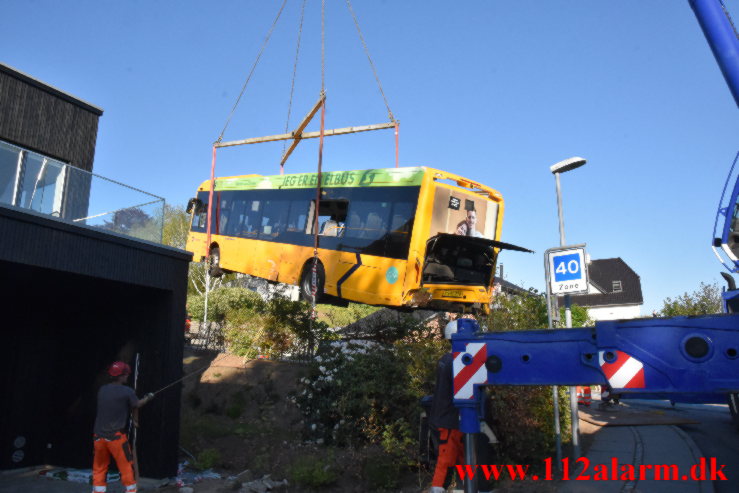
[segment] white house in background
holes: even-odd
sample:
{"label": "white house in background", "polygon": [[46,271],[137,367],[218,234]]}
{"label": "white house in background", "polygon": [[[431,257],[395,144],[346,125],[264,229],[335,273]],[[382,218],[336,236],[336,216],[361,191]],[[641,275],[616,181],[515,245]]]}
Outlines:
{"label": "white house in background", "polygon": [[[588,308],[589,317],[595,320],[613,320],[637,318],[641,316],[640,311],[643,300],[640,278],[621,258],[609,258],[611,259],[588,260],[588,274],[589,280],[588,293],[580,295],[571,295],[571,303]],[[564,303],[560,297],[560,307]]]}

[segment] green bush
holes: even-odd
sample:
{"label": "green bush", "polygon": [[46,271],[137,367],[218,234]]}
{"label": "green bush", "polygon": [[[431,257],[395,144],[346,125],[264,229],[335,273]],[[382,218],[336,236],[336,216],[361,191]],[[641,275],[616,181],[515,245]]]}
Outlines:
{"label": "green bush", "polygon": [[306,389],[297,397],[297,402],[311,428],[313,438],[320,438],[329,443],[346,444],[379,442],[385,424],[407,415],[414,406],[407,395],[403,395],[406,376],[389,348],[370,341],[360,341],[352,343],[335,342],[319,351],[311,368],[309,377],[302,380]]}
{"label": "green bush", "polygon": [[310,307],[307,303],[291,301],[277,298],[255,309],[248,311],[248,316],[233,317],[227,312],[226,321],[226,339],[230,351],[240,356],[254,358],[259,354],[276,355],[283,354],[300,343],[312,345],[318,341],[330,337],[326,324],[310,318]]}
{"label": "green bush", "polygon": [[343,307],[331,305],[320,305],[317,309],[319,313],[319,320],[327,324],[332,327],[344,327],[361,319],[379,310],[379,307],[357,303],[349,303],[347,307]]}
{"label": "green bush", "polygon": [[[274,355],[285,353],[299,343],[311,345],[320,340],[331,337],[326,323],[310,319],[311,309],[307,303],[278,298],[266,302],[255,292],[242,288],[220,288],[210,292],[208,319],[222,325],[226,341],[230,352],[243,357],[254,358],[259,354]],[[204,297],[190,295],[188,299],[188,310],[195,320],[202,320],[204,316]]]}
{"label": "green bush", "polygon": [[301,456],[297,460],[289,469],[289,474],[293,482],[300,486],[315,489],[322,487],[328,486],[336,482],[338,477],[336,472],[332,466],[333,460],[332,456],[318,455],[311,455],[309,456]]}
{"label": "green bush", "polygon": [[[221,287],[210,292],[208,303],[208,321],[223,322],[228,321],[233,324],[237,325],[250,317],[252,312],[258,312],[264,309],[265,303],[258,293],[244,288],[229,288]],[[205,308],[205,297],[200,295],[190,295],[187,299],[188,311],[193,319],[203,321]]]}

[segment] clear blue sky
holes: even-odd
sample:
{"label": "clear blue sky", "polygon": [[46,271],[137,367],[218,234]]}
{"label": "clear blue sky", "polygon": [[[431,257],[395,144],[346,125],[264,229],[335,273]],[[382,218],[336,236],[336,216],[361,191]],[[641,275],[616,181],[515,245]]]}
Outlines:
{"label": "clear blue sky", "polygon": [[[647,314],[665,299],[719,279],[720,266],[710,250],[713,220],[724,180],[737,149],[738,111],[686,0],[627,0],[616,2],[581,0],[486,1],[354,0],[353,4],[394,114],[401,121],[400,166],[426,165],[458,173],[499,189],[506,201],[503,240],[535,249],[535,255],[508,252],[501,256],[508,281],[543,289],[543,251],[559,244],[554,182],[548,166],[573,155],[585,156],[589,164],[562,177],[567,241],[587,244],[592,258],[622,257],[641,277]],[[212,142],[218,137],[281,1],[110,1],[3,0],[0,61],[103,108],[95,161],[95,172],[165,197],[169,203],[184,204],[209,173]],[[327,128],[387,122],[386,111],[344,1],[327,0]],[[301,1],[290,0],[224,139],[230,140],[284,132]],[[326,139],[324,169],[336,170],[394,166],[394,144],[391,130]],[[300,120],[317,98],[320,88],[320,1],[308,0],[291,124]],[[217,174],[277,173],[282,143],[220,150]],[[316,141],[305,141],[287,163],[289,172],[313,171],[317,165]],[[739,0],[725,0],[727,7],[739,17]]]}

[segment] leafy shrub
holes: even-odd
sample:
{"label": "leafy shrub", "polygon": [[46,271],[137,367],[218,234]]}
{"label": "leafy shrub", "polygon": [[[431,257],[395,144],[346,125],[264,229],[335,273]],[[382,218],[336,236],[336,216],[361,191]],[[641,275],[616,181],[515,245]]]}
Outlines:
{"label": "leafy shrub", "polygon": [[[227,318],[231,324],[238,324],[250,317],[251,312],[263,310],[265,303],[259,294],[245,288],[228,288],[222,287],[209,292],[208,309],[208,321],[224,322]],[[205,309],[205,297],[198,295],[189,295],[187,301],[188,312],[196,320],[203,321]]]}
{"label": "leafy shrub", "polygon": [[379,307],[357,303],[349,303],[347,307],[343,307],[331,305],[320,305],[319,310],[319,320],[327,324],[332,327],[344,327],[361,319],[379,310]]}
{"label": "leafy shrub", "polygon": [[309,488],[318,488],[331,485],[336,481],[338,477],[336,472],[332,467],[333,458],[324,456],[312,455],[299,457],[289,470],[290,477],[295,484]]}
{"label": "leafy shrub", "polygon": [[384,342],[361,340],[329,342],[321,347],[307,377],[302,380],[304,386],[296,401],[305,419],[309,438],[338,445],[351,445],[356,447],[366,444],[375,444],[399,467],[414,465],[417,446],[417,424],[420,412],[419,398],[434,391],[436,362],[441,355],[449,350],[449,343],[439,336],[438,326],[429,327],[409,319],[399,321],[393,331],[395,341],[391,342],[383,335]]}
{"label": "leafy shrub", "polygon": [[259,354],[276,355],[285,353],[300,343],[307,344],[311,346],[319,340],[330,337],[326,324],[310,318],[310,306],[306,303],[293,301],[277,298],[261,305],[258,309],[248,310],[248,316],[233,316],[227,313],[226,334],[226,339],[231,352],[238,355],[253,358]]}
{"label": "leafy shrub", "polygon": [[[316,341],[331,337],[326,324],[310,318],[311,309],[307,303],[278,298],[266,302],[256,293],[244,288],[220,288],[210,292],[208,319],[222,325],[229,351],[242,357],[255,358],[260,354],[275,355],[285,353],[299,343],[313,345]],[[188,296],[188,309],[193,318],[202,320],[204,316],[204,296]]]}
{"label": "leafy shrub", "polygon": [[395,347],[371,341],[335,342],[324,346],[316,357],[308,377],[303,379],[304,388],[296,400],[307,424],[307,432],[310,438],[333,444],[359,446],[365,444],[376,444],[382,447],[385,453],[401,466],[405,466],[415,447],[415,425],[419,411],[419,396],[413,390],[407,368],[407,360],[398,356],[399,352]]}

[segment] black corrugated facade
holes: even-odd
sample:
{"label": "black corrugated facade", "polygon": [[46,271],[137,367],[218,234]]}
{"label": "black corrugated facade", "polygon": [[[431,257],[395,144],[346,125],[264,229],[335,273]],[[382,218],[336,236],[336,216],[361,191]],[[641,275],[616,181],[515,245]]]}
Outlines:
{"label": "black corrugated facade", "polygon": [[101,109],[65,93],[8,66],[0,64],[0,138],[9,142],[59,160],[88,171],[92,171],[99,118],[103,113]]}
{"label": "black corrugated facade", "polygon": [[[138,389],[140,394],[159,389],[181,377],[187,272],[190,255],[186,252],[97,231],[10,207],[0,206],[0,231],[3,237],[0,252],[0,297],[3,302],[2,343],[0,347],[0,392],[3,402],[0,412],[0,469],[46,464],[90,469],[92,461],[92,425],[94,420],[96,391],[106,380],[105,371],[110,362],[121,359],[133,364],[137,352],[140,356]],[[180,405],[178,386],[164,392],[142,410],[138,449],[142,476],[169,477],[175,475],[177,464]]]}

